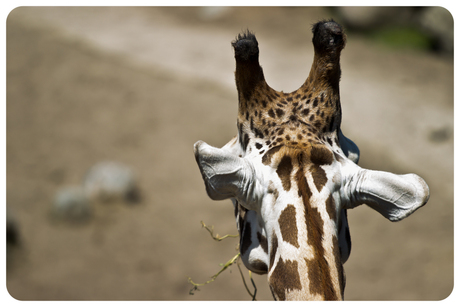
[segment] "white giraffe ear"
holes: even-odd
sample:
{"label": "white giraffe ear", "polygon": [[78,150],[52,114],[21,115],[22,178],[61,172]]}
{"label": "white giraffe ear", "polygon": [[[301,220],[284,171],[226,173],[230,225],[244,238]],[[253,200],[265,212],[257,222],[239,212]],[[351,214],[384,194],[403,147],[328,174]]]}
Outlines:
{"label": "white giraffe ear", "polygon": [[362,203],[366,204],[383,215],[383,216],[391,221],[398,221],[407,217],[416,210],[425,205],[428,200],[430,195],[428,186],[422,178],[415,174],[398,175],[387,172],[361,169],[353,175],[350,186],[350,190],[351,207],[354,207]]}
{"label": "white giraffe ear", "polygon": [[258,201],[263,194],[263,185],[259,184],[255,174],[255,170],[251,162],[246,159],[239,157],[225,147],[220,149],[209,145],[202,141],[199,141],[194,144],[195,157],[204,181],[207,193],[210,198],[214,200],[222,200],[230,198],[235,198],[245,207],[250,210],[256,210]]}

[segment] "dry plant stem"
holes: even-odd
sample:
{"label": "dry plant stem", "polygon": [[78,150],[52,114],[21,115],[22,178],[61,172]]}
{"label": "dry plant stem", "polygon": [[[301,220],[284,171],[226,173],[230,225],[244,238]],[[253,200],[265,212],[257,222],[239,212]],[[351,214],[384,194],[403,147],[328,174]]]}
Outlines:
{"label": "dry plant stem", "polygon": [[[249,276],[252,284],[254,288],[254,294],[252,294],[247,285],[243,274],[240,267],[238,260],[240,257],[240,253],[239,253],[224,264],[222,268],[219,272],[212,276],[212,278],[204,283],[199,284],[194,282],[189,276],[188,280],[193,286],[189,293],[191,295],[195,294],[192,292],[199,290],[198,287],[203,286],[212,282],[224,271],[233,264],[237,262],[238,269],[240,273],[245,287],[248,293],[252,298],[255,302],[256,298],[257,289],[253,279],[252,278],[252,273],[253,272],[249,271]],[[213,239],[217,241],[221,241],[229,237],[235,238],[240,236],[238,235],[226,235],[221,237],[217,234],[214,235],[214,226],[209,227],[201,220],[202,227],[206,229],[210,234]]]}
{"label": "dry plant stem", "polygon": [[221,238],[218,234],[214,235],[214,226],[209,227],[202,221],[201,220],[202,227],[204,227],[210,234],[213,239],[217,241],[221,241],[229,237],[235,238],[239,236],[240,235],[226,235],[222,237]]}
{"label": "dry plant stem", "polygon": [[212,282],[224,271],[230,266],[235,263],[240,256],[240,253],[239,253],[236,255],[226,263],[224,264],[222,269],[217,273],[209,280],[204,283],[198,284],[192,281],[192,280],[189,276],[188,280],[194,287],[190,290],[189,294],[193,295],[193,291],[198,290],[199,285],[200,286],[203,286]]}

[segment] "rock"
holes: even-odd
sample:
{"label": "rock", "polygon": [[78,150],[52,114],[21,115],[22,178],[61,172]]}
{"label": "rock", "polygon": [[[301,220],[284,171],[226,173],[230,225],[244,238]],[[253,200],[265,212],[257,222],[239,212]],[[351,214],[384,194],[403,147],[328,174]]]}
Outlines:
{"label": "rock", "polygon": [[133,171],[129,167],[117,162],[101,162],[90,168],[85,177],[83,183],[83,187],[86,195],[90,200],[106,202],[110,201],[121,200],[131,202],[137,202],[139,199],[139,195],[135,176]]}
{"label": "rock", "polygon": [[19,244],[20,238],[18,222],[17,221],[15,217],[11,215],[7,209],[7,213],[6,234],[6,238],[7,246],[15,246]]}
{"label": "rock", "polygon": [[91,205],[85,193],[83,188],[78,186],[70,186],[68,187],[64,187],[57,191],[54,201],[52,211],[53,217],[64,220],[78,222],[86,221],[90,218],[92,214]]}

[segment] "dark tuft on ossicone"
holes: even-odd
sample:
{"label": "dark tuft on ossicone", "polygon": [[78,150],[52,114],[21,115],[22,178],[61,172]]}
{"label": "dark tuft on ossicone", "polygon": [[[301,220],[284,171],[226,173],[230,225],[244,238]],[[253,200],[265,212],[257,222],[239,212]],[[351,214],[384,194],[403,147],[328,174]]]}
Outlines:
{"label": "dark tuft on ossicone", "polygon": [[337,23],[332,19],[328,20],[323,20],[316,23],[312,26],[313,38],[313,43],[315,50],[319,52],[340,51],[344,48],[346,41],[346,36],[343,29],[341,25]]}
{"label": "dark tuft on ossicone", "polygon": [[242,33],[237,36],[237,38],[231,43],[235,51],[235,58],[238,60],[248,61],[249,60],[258,60],[258,56],[259,52],[257,39],[253,33],[248,30]]}

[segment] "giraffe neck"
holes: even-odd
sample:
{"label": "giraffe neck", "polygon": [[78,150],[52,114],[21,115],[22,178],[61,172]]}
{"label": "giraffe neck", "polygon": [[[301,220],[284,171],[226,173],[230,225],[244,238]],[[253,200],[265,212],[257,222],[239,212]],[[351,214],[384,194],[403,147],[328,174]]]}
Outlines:
{"label": "giraffe neck", "polygon": [[[274,203],[271,210],[261,214],[266,217],[266,230],[269,254],[268,277],[270,286],[276,299],[283,300],[339,300],[343,299],[344,282],[342,265],[338,239],[337,212],[332,195],[328,193],[330,189],[326,175],[320,172],[322,168],[315,164],[305,165],[298,156],[283,155],[280,160],[277,170],[283,188],[274,189],[275,182],[269,183],[269,192],[272,191]],[[306,167],[313,176],[306,176]]]}

